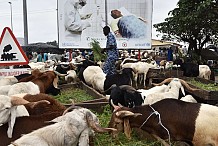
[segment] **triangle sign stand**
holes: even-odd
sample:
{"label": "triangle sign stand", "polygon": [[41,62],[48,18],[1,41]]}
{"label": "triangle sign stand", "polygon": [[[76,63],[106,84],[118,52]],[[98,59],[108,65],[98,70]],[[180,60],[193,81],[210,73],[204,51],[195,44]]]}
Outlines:
{"label": "triangle sign stand", "polygon": [[19,44],[13,33],[9,27],[5,27],[3,30],[2,34],[0,38],[0,66],[5,65],[5,66],[16,65],[24,65],[29,63],[28,59],[25,53]]}

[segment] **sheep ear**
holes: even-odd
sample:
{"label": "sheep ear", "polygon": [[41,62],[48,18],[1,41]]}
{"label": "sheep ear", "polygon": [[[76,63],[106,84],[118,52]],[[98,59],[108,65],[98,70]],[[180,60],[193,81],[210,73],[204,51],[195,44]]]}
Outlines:
{"label": "sheep ear", "polygon": [[56,76],[53,81],[53,86],[56,88],[58,88],[58,76]]}
{"label": "sheep ear", "polygon": [[185,96],[185,93],[184,88],[185,87],[181,86],[181,90],[184,96]]}
{"label": "sheep ear", "polygon": [[12,107],[11,110],[11,115],[10,119],[8,123],[8,127],[7,134],[9,138],[12,138],[13,128],[15,123],[16,117],[16,113],[17,107]]}
{"label": "sheep ear", "polygon": [[11,116],[8,123],[8,127],[7,134],[9,138],[12,138],[13,128],[17,117],[28,116],[29,116],[29,114],[24,106],[15,106],[11,108]]}
{"label": "sheep ear", "polygon": [[125,118],[124,121],[124,132],[127,138],[130,139],[131,139],[131,128],[129,122],[129,118]]}

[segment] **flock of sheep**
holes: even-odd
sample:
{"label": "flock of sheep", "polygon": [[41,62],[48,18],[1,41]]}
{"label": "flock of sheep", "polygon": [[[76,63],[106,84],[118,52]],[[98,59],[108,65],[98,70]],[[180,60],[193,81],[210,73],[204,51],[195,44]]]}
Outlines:
{"label": "flock of sheep", "polygon": [[[143,86],[145,86],[146,76],[149,68],[156,68],[159,66],[154,62],[132,62],[119,64],[121,69],[119,73],[108,76],[104,74],[100,66],[93,63],[90,64],[84,61],[75,66],[70,63],[57,65],[53,64],[49,71],[45,70],[45,64],[40,67],[35,64],[29,64],[33,70],[30,74],[8,77],[0,79],[0,146],[37,146],[87,146],[92,144],[88,136],[94,136],[95,132],[103,133],[104,132],[110,132],[114,138],[120,132],[124,132],[127,137],[131,139],[131,128],[139,128],[147,132],[162,142],[165,146],[171,145],[171,141],[183,141],[189,144],[198,146],[202,145],[218,145],[218,133],[216,129],[218,125],[218,107],[197,102],[193,96],[186,93],[185,91],[194,91],[199,90],[190,87],[184,80],[177,78],[169,78],[160,83],[155,84],[149,89],[138,89],[138,81],[143,81]],[[71,82],[82,81],[93,88],[106,96],[113,110],[108,128],[101,127],[97,116],[88,109],[79,107],[72,106],[68,109],[51,96],[61,93],[58,87],[58,81],[60,76],[64,76],[66,81]],[[143,78],[139,79],[141,74],[143,74]],[[38,71],[41,67],[43,71]]]}

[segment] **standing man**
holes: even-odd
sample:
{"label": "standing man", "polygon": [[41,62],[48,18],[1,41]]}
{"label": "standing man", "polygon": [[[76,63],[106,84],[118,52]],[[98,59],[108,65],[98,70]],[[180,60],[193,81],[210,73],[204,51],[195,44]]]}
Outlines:
{"label": "standing man", "polygon": [[103,49],[102,52],[106,51],[107,57],[107,58],[103,67],[103,71],[106,75],[110,75],[115,74],[115,63],[118,58],[118,52],[116,39],[114,35],[113,35],[111,31],[110,33],[110,28],[107,26],[106,25],[103,29],[103,32],[105,36],[107,36],[106,48]]}

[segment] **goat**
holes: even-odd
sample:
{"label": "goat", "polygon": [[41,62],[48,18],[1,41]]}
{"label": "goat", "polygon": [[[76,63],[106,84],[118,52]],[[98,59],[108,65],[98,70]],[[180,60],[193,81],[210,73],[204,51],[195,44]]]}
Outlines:
{"label": "goat", "polygon": [[195,103],[191,103],[178,100],[174,99],[164,99],[151,105],[138,106],[133,108],[122,107],[113,112],[110,122],[108,127],[117,129],[117,132],[112,132],[112,136],[114,137],[120,132],[124,131],[125,135],[129,138],[131,138],[131,128],[139,128],[147,132],[152,135],[159,140],[161,140],[165,146],[169,145],[163,140],[176,141],[183,141],[193,145],[199,146],[208,145],[218,145],[218,131],[216,130],[218,125],[218,107],[206,104]]}
{"label": "goat", "polygon": [[22,145],[31,146],[49,146],[47,145],[53,146],[57,146],[55,145],[62,146],[75,146],[80,145],[85,146],[89,145],[89,135],[93,136],[94,135],[94,131],[102,133],[104,132],[108,132],[115,131],[115,129],[113,128],[104,128],[100,127],[97,116],[90,111],[90,110],[83,108],[79,108],[75,109],[71,112],[65,114],[52,120],[52,122],[56,123],[39,129],[32,132],[28,134],[24,135],[20,138],[16,140],[10,145],[8,146],[24,146]]}
{"label": "goat", "polygon": [[160,100],[167,98],[171,98],[178,99],[179,97],[179,90],[181,89],[182,92],[185,97],[185,93],[184,88],[182,85],[183,85],[189,90],[195,91],[199,89],[197,89],[191,88],[184,80],[176,78],[168,78],[166,79],[162,82],[158,84],[153,84],[156,85],[163,85],[165,83],[171,82],[167,85],[171,87],[170,88],[168,92],[160,93],[154,93],[150,94],[145,98],[144,103],[145,104],[152,104]]}

